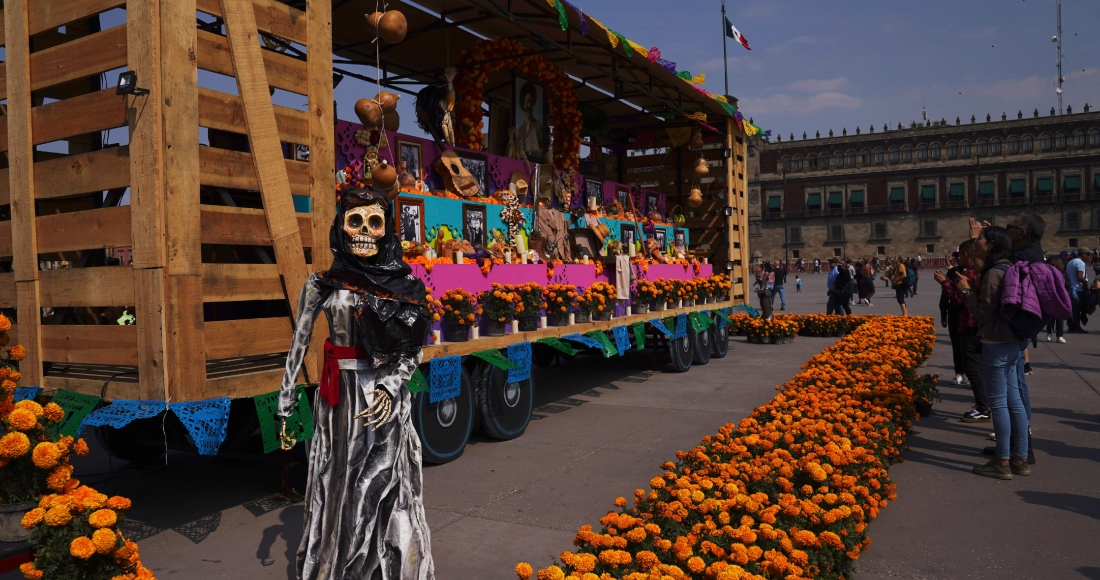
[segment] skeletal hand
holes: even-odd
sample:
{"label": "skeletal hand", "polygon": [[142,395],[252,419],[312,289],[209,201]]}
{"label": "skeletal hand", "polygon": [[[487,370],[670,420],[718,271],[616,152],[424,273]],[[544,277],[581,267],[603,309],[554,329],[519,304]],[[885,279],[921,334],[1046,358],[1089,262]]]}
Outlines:
{"label": "skeletal hand", "polygon": [[292,432],[288,434],[286,430],[286,417],[280,417],[281,421],[281,426],[279,436],[280,446],[282,450],[287,451],[293,448],[297,444],[296,433]]}
{"label": "skeletal hand", "polygon": [[364,411],[354,416],[354,418],[364,418],[368,419],[364,426],[371,427],[375,430],[383,423],[387,421],[392,411],[392,398],[387,391],[377,388],[374,392],[374,402]]}

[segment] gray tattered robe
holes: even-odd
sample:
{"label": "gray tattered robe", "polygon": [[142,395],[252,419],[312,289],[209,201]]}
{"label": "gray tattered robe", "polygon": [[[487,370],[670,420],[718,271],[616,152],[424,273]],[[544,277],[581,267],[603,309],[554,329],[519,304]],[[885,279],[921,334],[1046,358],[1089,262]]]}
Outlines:
{"label": "gray tattered robe", "polygon": [[[315,435],[309,443],[309,474],[305,502],[305,531],[297,556],[298,577],[303,580],[426,580],[435,578],[430,549],[430,534],[422,502],[421,446],[411,421],[412,395],[404,386],[419,362],[420,355],[382,369],[371,369],[366,361],[340,360],[340,404],[331,408],[319,395],[314,402]],[[318,313],[323,309],[329,319],[330,343],[339,346],[355,346],[359,327],[353,323],[360,297],[355,293],[319,285],[316,274],[310,276],[300,294],[298,321],[283,380],[279,406],[281,415],[287,416],[293,411],[295,385]],[[392,416],[376,430],[364,426],[366,420],[352,418],[372,404],[374,389],[385,389],[393,398]]]}

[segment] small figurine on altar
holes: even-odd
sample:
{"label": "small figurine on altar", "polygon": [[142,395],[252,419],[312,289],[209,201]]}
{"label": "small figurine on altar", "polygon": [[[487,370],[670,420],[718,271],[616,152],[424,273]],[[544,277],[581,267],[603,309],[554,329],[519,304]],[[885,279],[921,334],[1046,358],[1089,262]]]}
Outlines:
{"label": "small figurine on altar", "polygon": [[[318,314],[326,312],[330,337],[324,344],[324,364],[314,411],[315,434],[309,445],[309,469],[305,509],[305,530],[297,555],[297,578],[308,580],[371,578],[431,580],[435,574],[422,497],[421,443],[412,423],[412,393],[404,386],[420,362],[433,320],[426,304],[426,288],[402,259],[402,250],[386,193],[376,188],[343,189],[329,236],[335,260],[330,270],[310,275],[300,292],[296,327],[288,355],[279,401],[279,416],[290,416],[296,405],[295,387]],[[282,434],[284,447],[294,445],[293,434],[285,434],[285,420]]]}

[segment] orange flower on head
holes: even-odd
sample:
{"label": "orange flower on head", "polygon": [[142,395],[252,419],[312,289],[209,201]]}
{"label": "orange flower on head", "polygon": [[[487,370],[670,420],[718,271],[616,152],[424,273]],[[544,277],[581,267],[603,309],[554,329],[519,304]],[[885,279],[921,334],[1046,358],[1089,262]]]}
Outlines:
{"label": "orange flower on head", "polygon": [[43,409],[43,414],[49,421],[59,422],[64,418],[65,414],[64,410],[58,405],[56,403],[50,402]]}
{"label": "orange flower on head", "polygon": [[30,441],[26,434],[16,431],[5,434],[0,440],[0,457],[11,459],[21,457],[30,451]]}

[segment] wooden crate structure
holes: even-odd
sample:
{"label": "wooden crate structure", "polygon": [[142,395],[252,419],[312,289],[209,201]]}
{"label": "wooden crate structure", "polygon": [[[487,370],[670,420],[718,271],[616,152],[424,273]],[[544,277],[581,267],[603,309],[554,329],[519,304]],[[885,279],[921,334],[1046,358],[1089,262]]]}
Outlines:
{"label": "wooden crate structure", "polygon": [[[272,0],[7,0],[3,6],[5,63],[0,64],[0,96],[7,99],[6,115],[0,117],[0,148],[7,156],[0,168],[0,206],[10,203],[11,221],[0,221],[0,262],[11,256],[11,270],[0,275],[0,304],[16,321],[11,337],[27,347],[28,355],[21,365],[22,383],[102,395],[105,376],[121,373],[105,390],[106,397],[181,401],[247,396],[273,390],[282,374],[280,357],[290,343],[292,323],[286,313],[256,317],[284,299],[284,281],[296,305],[297,293],[309,272],[331,264],[327,233],[334,213],[334,184],[331,0],[310,0],[304,12]],[[99,80],[102,73],[122,69],[137,72],[138,83],[149,95],[116,95],[113,78]],[[237,95],[199,86],[200,69],[235,78]],[[306,111],[272,105],[271,88],[307,97]],[[104,249],[132,247],[132,265],[99,265]],[[109,130],[128,133],[128,145],[104,148],[99,133]],[[268,261],[217,258],[226,246],[232,255],[255,247]],[[103,315],[127,307],[137,317],[134,325],[120,325]],[[124,23],[100,30],[98,15],[124,13]],[[308,162],[287,159],[291,146],[308,146]],[[209,317],[211,310],[252,312],[252,318]],[[248,146],[221,147],[213,135],[237,137]],[[253,208],[231,203],[243,191],[258,199]],[[47,154],[38,146],[62,142],[68,154]],[[293,196],[308,197],[310,213],[296,213]],[[78,267],[40,270],[40,263],[64,260]],[[228,204],[209,199],[210,188],[227,193]],[[200,128],[211,134],[211,145],[200,145]],[[118,204],[128,189],[130,205]],[[316,377],[316,360],[306,365]],[[64,315],[40,316],[52,310]]]}

